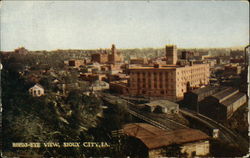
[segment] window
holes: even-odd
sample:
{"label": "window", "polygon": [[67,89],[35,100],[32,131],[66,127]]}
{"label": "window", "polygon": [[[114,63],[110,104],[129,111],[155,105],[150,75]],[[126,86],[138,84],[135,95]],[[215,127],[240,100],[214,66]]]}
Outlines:
{"label": "window", "polygon": [[41,94],[39,89],[38,91],[38,95],[40,95]]}

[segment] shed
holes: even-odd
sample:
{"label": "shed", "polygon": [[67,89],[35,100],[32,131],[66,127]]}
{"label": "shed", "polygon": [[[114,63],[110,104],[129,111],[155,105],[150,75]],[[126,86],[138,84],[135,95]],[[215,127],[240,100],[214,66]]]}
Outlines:
{"label": "shed", "polygon": [[157,112],[170,114],[174,114],[179,113],[179,104],[172,102],[168,100],[156,100],[145,104],[145,107],[148,111],[153,112]]}

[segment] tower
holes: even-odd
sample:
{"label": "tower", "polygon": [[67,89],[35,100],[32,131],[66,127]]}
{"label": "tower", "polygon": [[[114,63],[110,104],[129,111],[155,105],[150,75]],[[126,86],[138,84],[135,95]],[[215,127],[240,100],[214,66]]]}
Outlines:
{"label": "tower", "polygon": [[112,49],[111,47],[112,53],[112,55],[115,56],[117,52],[116,53],[116,49],[115,44],[112,44]]}
{"label": "tower", "polygon": [[167,59],[166,64],[171,65],[176,65],[177,61],[177,46],[175,45],[166,45],[165,49],[166,53],[166,57]]}
{"label": "tower", "polygon": [[112,44],[111,50],[111,54],[108,55],[108,59],[110,64],[115,64],[116,63],[117,53],[115,45],[116,44]]}

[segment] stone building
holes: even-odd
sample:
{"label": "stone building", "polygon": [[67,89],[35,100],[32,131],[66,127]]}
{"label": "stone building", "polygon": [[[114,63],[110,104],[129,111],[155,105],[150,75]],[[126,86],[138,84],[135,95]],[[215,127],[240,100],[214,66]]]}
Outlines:
{"label": "stone building", "polygon": [[39,97],[44,95],[44,88],[39,84],[35,84],[34,86],[29,89],[29,93],[34,97]]}
{"label": "stone building", "polygon": [[[165,65],[155,64],[154,66],[142,67],[133,67],[129,68],[129,72],[130,78],[128,88],[129,86],[129,91],[130,95],[139,95],[151,97],[158,97],[167,99],[173,101],[177,100],[182,99],[185,92],[190,88],[197,88],[208,84],[209,82],[210,71],[209,70],[209,64],[194,64],[190,61],[188,65],[175,65],[177,61],[177,56],[176,54],[177,50],[176,46],[170,45],[172,46],[166,46],[167,63],[171,64],[173,65]],[[172,55],[172,57],[169,56]]]}
{"label": "stone building", "polygon": [[123,133],[128,136],[126,144],[125,152],[130,154],[126,156],[137,157],[147,157],[151,158],[160,157],[177,157],[186,156],[186,157],[203,156],[209,154],[209,136],[201,131],[193,129],[181,129],[172,131],[168,131],[160,129],[151,125],[143,123],[132,123],[130,124],[126,124],[123,128]]}
{"label": "stone building", "polygon": [[172,101],[182,99],[185,92],[187,92],[188,88],[195,87],[200,87],[209,83],[209,64],[193,64],[195,65],[176,66],[168,65],[164,66],[156,65],[153,67],[144,67],[130,68],[129,71],[130,78],[129,83],[129,93],[132,95],[141,95],[151,97],[158,97],[165,98]]}

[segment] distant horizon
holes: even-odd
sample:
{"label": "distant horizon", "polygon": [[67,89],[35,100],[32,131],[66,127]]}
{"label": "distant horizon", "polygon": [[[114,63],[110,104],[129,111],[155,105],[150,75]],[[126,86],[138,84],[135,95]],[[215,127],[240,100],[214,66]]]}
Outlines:
{"label": "distant horizon", "polygon": [[[99,50],[103,49],[103,50],[107,49],[111,49],[111,44],[110,47],[100,48],[87,49],[81,48],[80,49],[76,48],[70,48],[60,49],[62,48],[53,49],[49,50],[49,49],[31,50],[26,48],[25,46],[21,46],[16,48],[12,50],[1,50],[1,52],[12,52],[16,49],[23,47],[29,51],[49,51],[66,50]],[[205,47],[207,48],[203,47],[194,47],[190,48],[178,47],[178,46],[177,44],[177,49],[244,49],[245,46],[240,46],[224,47]],[[117,47],[115,48],[119,50],[126,49],[163,49],[166,47],[162,46],[164,47],[149,47],[137,48],[139,47],[133,48],[121,48]]]}
{"label": "distant horizon", "polygon": [[112,43],[115,43],[118,49],[125,49],[162,48],[167,44],[171,43],[177,45],[178,48],[189,49],[203,49],[220,48],[243,47],[249,44],[249,3],[242,1],[205,1],[201,2],[197,1],[134,1],[71,1],[1,1],[1,40],[0,51],[11,51],[22,46],[29,50],[33,51],[46,50],[50,51],[59,49],[64,50],[70,49],[75,50],[93,50],[110,48]]}

